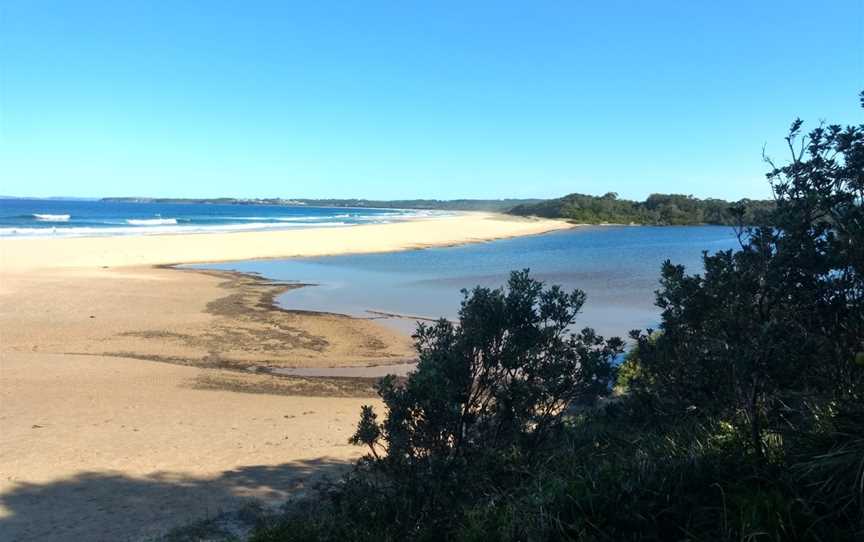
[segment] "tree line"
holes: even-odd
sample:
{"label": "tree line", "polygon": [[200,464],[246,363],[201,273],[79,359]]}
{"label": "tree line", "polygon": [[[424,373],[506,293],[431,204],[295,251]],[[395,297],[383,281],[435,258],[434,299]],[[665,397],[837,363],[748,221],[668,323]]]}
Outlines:
{"label": "tree line", "polygon": [[[643,202],[621,199],[612,191],[600,197],[575,193],[559,198],[531,204],[520,204],[508,211],[517,215],[567,219],[577,223],[592,224],[691,225],[709,224],[716,225],[734,225],[741,218],[748,224],[763,223],[775,204],[773,200],[751,200],[747,199],[731,202],[720,199],[701,199],[686,195],[670,194],[652,194]],[[743,217],[736,214],[736,207],[744,210]]]}

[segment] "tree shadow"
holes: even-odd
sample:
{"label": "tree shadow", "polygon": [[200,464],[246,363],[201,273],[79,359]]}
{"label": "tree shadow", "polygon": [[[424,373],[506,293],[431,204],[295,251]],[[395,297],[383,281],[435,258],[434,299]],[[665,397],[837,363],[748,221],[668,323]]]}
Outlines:
{"label": "tree shadow", "polygon": [[141,477],[131,477],[115,471],[83,473],[70,478],[43,484],[21,483],[0,497],[0,541],[68,540],[92,541],[107,540],[138,540],[163,534],[169,529],[239,508],[250,499],[258,499],[267,503],[276,503],[298,495],[326,477],[333,478],[345,470],[351,463],[330,458],[307,459],[274,466],[248,466],[225,472],[217,477],[199,478],[173,473],[161,472]]}

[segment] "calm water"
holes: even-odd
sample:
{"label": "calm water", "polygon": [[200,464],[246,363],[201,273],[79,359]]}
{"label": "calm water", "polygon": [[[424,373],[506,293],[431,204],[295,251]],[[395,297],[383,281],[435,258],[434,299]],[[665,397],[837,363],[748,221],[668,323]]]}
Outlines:
{"label": "calm water", "polygon": [[284,260],[238,262],[205,267],[259,273],[271,279],[316,284],[285,293],[278,301],[286,308],[340,313],[360,317],[376,317],[378,312],[406,315],[413,318],[383,319],[383,323],[405,330],[412,330],[417,318],[456,317],[461,298],[460,289],[477,285],[498,286],[505,282],[510,270],[530,268],[533,276],[548,283],[583,289],[589,298],[577,325],[593,327],[602,333],[624,335],[631,329],[657,325],[659,312],[653,305],[661,263],[666,259],[683,264],[692,272],[701,272],[701,252],[736,248],[737,242],[730,227],[587,227],[544,235],[453,247],[367,255],[351,255]]}
{"label": "calm water", "polygon": [[231,231],[339,226],[367,223],[383,223],[442,213],[430,211],[415,211],[295,206],[198,204],[123,203],[90,201],[19,199],[0,199],[0,237],[132,235],[149,234],[221,232]]}

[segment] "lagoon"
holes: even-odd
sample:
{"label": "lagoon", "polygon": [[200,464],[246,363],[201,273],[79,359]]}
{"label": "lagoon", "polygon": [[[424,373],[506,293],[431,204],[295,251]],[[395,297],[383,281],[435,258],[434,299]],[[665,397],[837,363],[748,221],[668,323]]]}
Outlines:
{"label": "lagoon", "polygon": [[222,263],[197,267],[255,273],[270,279],[309,285],[283,294],[277,301],[285,309],[339,313],[361,318],[373,318],[406,332],[412,332],[417,321],[441,317],[456,319],[462,295],[459,290],[477,285],[495,287],[504,285],[511,270],[530,269],[533,276],[549,284],[559,284],[568,289],[580,288],[587,293],[587,302],[577,322],[578,327],[591,326],[602,334],[625,336],[630,330],[656,326],[659,321],[659,309],[654,306],[654,292],[659,286],[660,265],[667,259],[685,266],[689,272],[702,272],[701,251],[713,252],[739,247],[733,228],[719,226],[653,227],[627,226],[581,226],[554,233],[458,246],[385,253]]}

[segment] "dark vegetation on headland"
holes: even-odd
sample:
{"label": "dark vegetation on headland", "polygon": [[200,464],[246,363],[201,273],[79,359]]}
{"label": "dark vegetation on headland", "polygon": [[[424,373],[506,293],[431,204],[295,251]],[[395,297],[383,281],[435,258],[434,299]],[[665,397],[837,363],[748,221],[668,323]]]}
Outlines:
{"label": "dark vegetation on headland", "polygon": [[315,496],[292,503],[279,516],[261,519],[252,539],[258,542],[297,540],[534,540],[853,541],[864,537],[864,127],[824,126],[804,135],[797,120],[788,137],[791,160],[767,173],[778,201],[764,225],[739,228],[741,250],[704,254],[705,273],[696,275],[668,261],[662,266],[657,305],[663,310],[660,330],[632,332],[636,345],[620,368],[613,362],[624,346],[620,338],[604,339],[588,328],[573,334],[573,324],[586,296],[539,284],[526,271],[514,273],[505,289],[476,288],[465,293],[458,326],[444,320],[418,328],[415,337],[420,363],[405,383],[386,378],[378,385],[385,412],[365,406],[352,443],[366,447],[368,455],[347,475]]}
{"label": "dark vegetation on headland", "polygon": [[697,225],[702,224],[723,225],[756,224],[762,223],[775,205],[774,200],[750,200],[744,199],[734,203],[719,199],[699,199],[692,196],[672,194],[652,194],[643,202],[619,199],[617,194],[611,192],[600,197],[581,194],[572,194],[556,199],[530,204],[521,204],[508,211],[512,214],[550,218],[564,218],[578,223],[591,224],[607,223],[615,224],[668,225]]}

